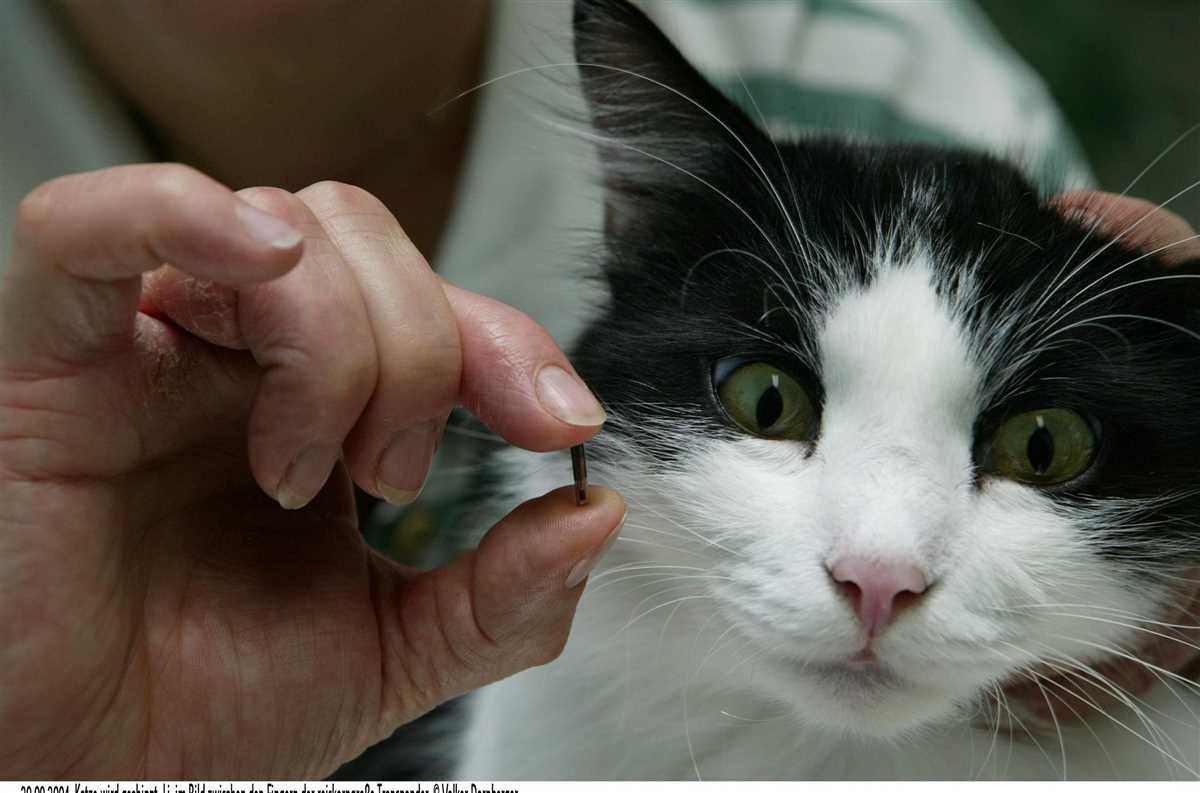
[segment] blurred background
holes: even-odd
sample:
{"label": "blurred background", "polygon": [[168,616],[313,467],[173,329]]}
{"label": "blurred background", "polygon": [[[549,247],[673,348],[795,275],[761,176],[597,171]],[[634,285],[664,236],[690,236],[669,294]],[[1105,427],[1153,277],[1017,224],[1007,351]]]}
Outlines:
{"label": "blurred background", "polygon": [[[978,0],[1002,35],[1042,77],[1071,123],[1103,188],[1120,192],[1147,165],[1184,132],[1200,123],[1200,0]],[[1200,178],[1200,133],[1198,129],[1142,178],[1130,193],[1160,203]],[[1200,187],[1173,201],[1170,207],[1200,229]]]}

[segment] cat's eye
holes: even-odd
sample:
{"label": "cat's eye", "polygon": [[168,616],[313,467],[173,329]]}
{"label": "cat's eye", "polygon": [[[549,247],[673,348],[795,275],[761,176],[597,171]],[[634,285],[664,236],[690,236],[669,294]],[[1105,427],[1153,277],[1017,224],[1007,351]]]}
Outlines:
{"label": "cat's eye", "polygon": [[743,363],[727,359],[716,366],[714,377],[718,396],[725,411],[736,424],[748,432],[764,438],[786,440],[811,440],[816,423],[814,406],[808,394],[796,379],[777,367],[765,362],[756,361]]}
{"label": "cat's eye", "polygon": [[1069,481],[1085,473],[1093,462],[1097,449],[1097,438],[1089,421],[1071,409],[1049,408],[1021,413],[1006,420],[996,431],[990,446],[988,467],[996,474],[1022,482],[1037,485],[1052,485]]}

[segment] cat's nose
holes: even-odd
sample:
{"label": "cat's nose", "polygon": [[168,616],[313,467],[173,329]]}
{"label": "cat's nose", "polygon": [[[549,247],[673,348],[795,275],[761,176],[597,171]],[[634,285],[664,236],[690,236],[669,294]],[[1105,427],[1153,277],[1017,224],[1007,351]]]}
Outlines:
{"label": "cat's nose", "polygon": [[899,612],[917,602],[928,587],[926,575],[918,566],[910,562],[878,560],[848,555],[827,566],[830,577],[851,602],[869,637],[874,637],[890,624]]}

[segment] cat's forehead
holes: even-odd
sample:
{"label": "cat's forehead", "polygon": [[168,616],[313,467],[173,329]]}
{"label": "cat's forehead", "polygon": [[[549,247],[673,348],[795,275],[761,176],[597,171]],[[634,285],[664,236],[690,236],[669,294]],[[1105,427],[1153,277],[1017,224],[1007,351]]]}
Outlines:
{"label": "cat's forehead", "polygon": [[830,405],[852,405],[866,416],[876,412],[895,415],[899,409],[912,414],[924,413],[970,415],[976,408],[979,387],[983,379],[970,330],[954,301],[953,293],[939,283],[939,270],[929,249],[915,248],[906,257],[881,261],[872,279],[840,289],[825,301],[816,329],[816,349],[827,398]]}

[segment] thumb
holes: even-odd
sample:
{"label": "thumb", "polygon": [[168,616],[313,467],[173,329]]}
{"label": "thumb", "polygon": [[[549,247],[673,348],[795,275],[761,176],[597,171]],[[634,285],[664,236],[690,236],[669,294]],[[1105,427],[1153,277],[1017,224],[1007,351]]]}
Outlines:
{"label": "thumb", "polygon": [[625,517],[625,502],[616,492],[598,487],[589,488],[589,504],[576,506],[572,488],[567,487],[522,504],[487,532],[477,549],[436,570],[414,576],[380,556],[373,559],[380,566],[376,597],[382,644],[383,692],[380,735],[389,734],[395,727],[460,694],[556,658],[565,645],[585,576],[615,540]]}

